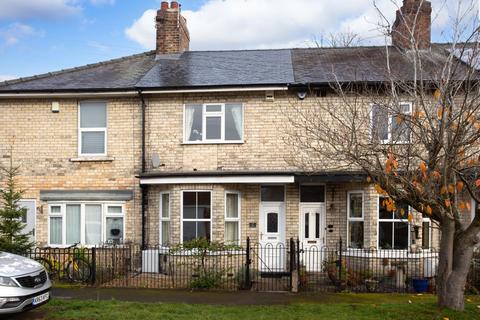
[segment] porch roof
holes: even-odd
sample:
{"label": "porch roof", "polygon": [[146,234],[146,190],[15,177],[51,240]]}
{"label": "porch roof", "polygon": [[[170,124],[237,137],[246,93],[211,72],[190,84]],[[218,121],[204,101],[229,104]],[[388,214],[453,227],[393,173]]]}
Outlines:
{"label": "porch roof", "polygon": [[206,183],[211,183],[215,184],[224,183],[235,183],[237,184],[246,183],[250,184],[255,183],[330,183],[353,182],[361,182],[366,181],[367,174],[359,171],[330,171],[309,173],[294,171],[194,171],[190,172],[155,172],[145,173],[139,176],[141,185],[175,184]]}

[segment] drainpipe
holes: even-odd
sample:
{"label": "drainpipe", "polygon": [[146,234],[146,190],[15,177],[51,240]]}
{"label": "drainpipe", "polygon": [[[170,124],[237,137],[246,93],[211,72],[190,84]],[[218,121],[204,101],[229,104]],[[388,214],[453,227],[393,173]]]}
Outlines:
{"label": "drainpipe", "polygon": [[[137,90],[141,101],[141,124],[142,128],[141,139],[141,174],[144,174],[146,170],[146,120],[145,122],[146,116],[146,104],[141,90]],[[146,230],[145,226],[146,222],[146,212],[148,201],[148,194],[147,185],[140,185],[141,193],[141,217],[142,229],[141,233],[142,237],[142,249],[145,249],[146,245]]]}

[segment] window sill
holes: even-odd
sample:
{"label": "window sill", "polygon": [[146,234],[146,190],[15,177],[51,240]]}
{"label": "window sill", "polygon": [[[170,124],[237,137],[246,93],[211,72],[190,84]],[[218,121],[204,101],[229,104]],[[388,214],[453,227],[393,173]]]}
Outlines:
{"label": "window sill", "polygon": [[206,141],[204,142],[183,142],[180,144],[185,145],[211,145],[228,144],[236,144],[238,145],[246,143],[243,141]]}
{"label": "window sill", "polygon": [[70,161],[73,162],[111,162],[115,160],[115,158],[114,157],[102,156],[88,156],[84,157],[70,158]]}

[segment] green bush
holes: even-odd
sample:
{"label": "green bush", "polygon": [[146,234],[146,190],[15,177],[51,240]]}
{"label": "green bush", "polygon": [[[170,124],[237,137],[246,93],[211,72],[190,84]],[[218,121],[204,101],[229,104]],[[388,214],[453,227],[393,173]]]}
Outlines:
{"label": "green bush", "polygon": [[223,270],[210,270],[200,269],[197,275],[193,279],[190,284],[191,289],[210,289],[217,288],[221,286],[223,282],[223,277],[225,273]]}

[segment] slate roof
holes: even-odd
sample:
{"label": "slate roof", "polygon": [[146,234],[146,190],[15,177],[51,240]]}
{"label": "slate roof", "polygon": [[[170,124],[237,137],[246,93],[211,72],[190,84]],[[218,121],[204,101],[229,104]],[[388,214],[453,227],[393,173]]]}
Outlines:
{"label": "slate roof", "polygon": [[[386,46],[366,47],[291,49],[265,50],[201,51],[192,51],[176,54],[156,56],[154,51],[47,74],[0,83],[0,93],[15,92],[57,92],[104,91],[150,89],[168,89],[243,86],[278,85],[329,84],[333,81],[348,82],[383,82],[388,80],[386,70]],[[423,60],[426,72],[423,76],[425,80],[438,78],[436,74],[446,58],[445,48],[441,46],[434,46],[423,54]],[[394,75],[401,80],[413,80],[413,71],[409,62],[404,53],[393,47],[389,47],[391,67]]]}

